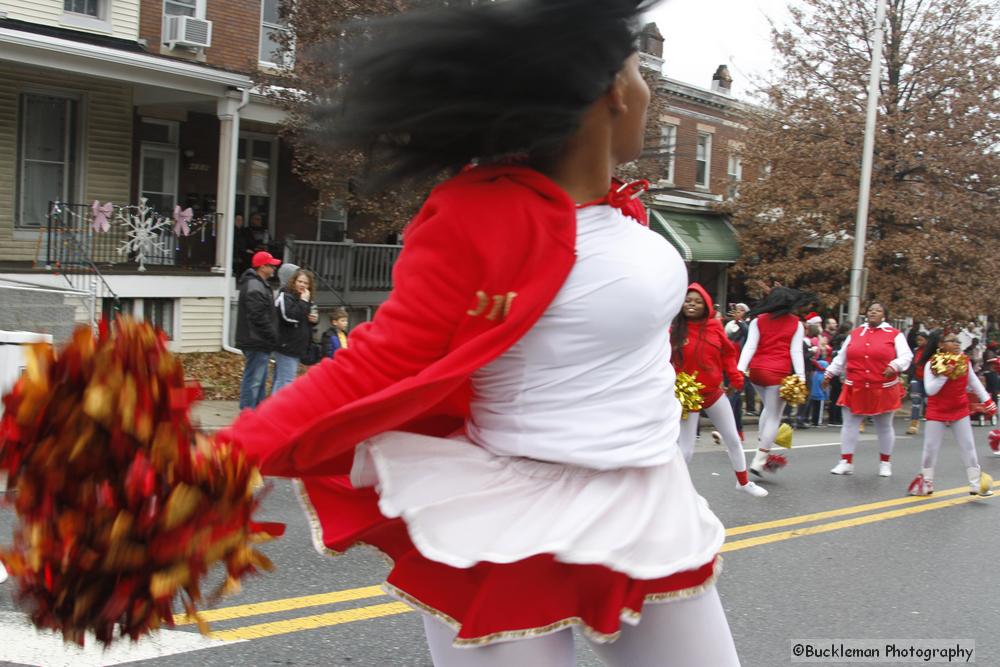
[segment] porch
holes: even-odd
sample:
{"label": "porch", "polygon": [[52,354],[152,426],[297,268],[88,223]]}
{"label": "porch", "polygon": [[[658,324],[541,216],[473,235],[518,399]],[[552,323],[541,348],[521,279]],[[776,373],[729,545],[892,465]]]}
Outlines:
{"label": "porch", "polygon": [[285,242],[284,260],[311,271],[317,278],[317,302],[322,307],[336,306],[367,307],[377,306],[385,300],[392,288],[392,269],[402,249],[401,245],[369,244],[364,243],[304,241],[289,237]]}

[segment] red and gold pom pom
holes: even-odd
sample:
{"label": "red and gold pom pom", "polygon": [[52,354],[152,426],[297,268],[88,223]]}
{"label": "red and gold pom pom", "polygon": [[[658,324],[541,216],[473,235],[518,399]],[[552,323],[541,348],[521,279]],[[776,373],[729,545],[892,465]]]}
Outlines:
{"label": "red and gold pom pom", "polygon": [[675,395],[680,403],[682,408],[682,419],[686,419],[690,412],[696,412],[700,411],[703,403],[703,398],[700,392],[704,389],[704,385],[696,381],[697,373],[691,374],[681,372],[676,374],[675,389]]}
{"label": "red and gold pom pom", "polygon": [[932,356],[931,361],[931,369],[934,374],[940,376],[945,376],[952,380],[961,378],[967,375],[968,369],[968,362],[966,357],[961,354],[951,354],[939,352]]}
{"label": "red and gold pom pom", "polygon": [[779,391],[779,397],[787,403],[793,406],[801,405],[805,403],[808,397],[808,392],[804,380],[795,374],[784,377],[781,383]]}
{"label": "red and gold pom pom", "polygon": [[995,453],[1000,452],[1000,429],[995,429],[990,431],[988,435],[988,444],[991,450]]}
{"label": "red and gold pom pom", "polygon": [[228,575],[216,595],[236,590],[243,576],[273,567],[251,544],[281,533],[281,525],[256,525],[251,518],[259,503],[260,474],[239,451],[227,445],[217,445],[195,431],[189,420],[189,404],[200,396],[197,386],[185,383],[180,363],[166,350],[164,339],[149,325],[123,319],[96,339],[90,329],[79,329],[58,355],[46,344],[29,349],[27,370],[4,400],[5,413],[0,424],[0,470],[7,471],[18,518],[13,545],[0,553],[17,585],[16,598],[38,628],[60,631],[66,641],[82,644],[88,630],[107,646],[118,636],[136,639],[174,621],[172,606],[178,596],[189,617],[207,630],[197,613],[202,579],[213,564],[222,562]]}

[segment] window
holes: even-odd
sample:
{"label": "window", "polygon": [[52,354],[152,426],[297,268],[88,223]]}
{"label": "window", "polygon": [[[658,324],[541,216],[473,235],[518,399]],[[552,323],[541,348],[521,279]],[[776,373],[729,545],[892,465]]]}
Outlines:
{"label": "window", "polygon": [[737,195],[738,184],[742,179],[742,161],[740,155],[735,152],[729,154],[727,174],[729,182],[728,195],[731,199]]}
{"label": "window", "polygon": [[101,0],[64,0],[64,12],[79,14],[95,18],[101,18]]}
{"label": "window", "polygon": [[54,95],[23,93],[20,97],[20,116],[18,130],[18,181],[16,226],[34,228],[44,226],[49,210],[49,202],[57,200],[74,204],[77,188],[78,103],[75,99]]}
{"label": "window", "polygon": [[148,199],[148,206],[163,215],[170,216],[177,201],[178,170],[179,160],[177,144],[178,126],[177,122],[143,119],[140,126],[140,136],[142,140],[140,161],[140,196]]}
{"label": "window", "polygon": [[174,340],[174,299],[164,298],[144,298],[142,307],[143,309],[143,320],[155,326],[163,331],[169,339]]}
{"label": "window", "polygon": [[164,8],[163,13],[167,16],[183,16],[198,17],[202,15],[199,11],[199,0],[164,0]]}
{"label": "window", "polygon": [[267,65],[278,66],[290,66],[290,53],[283,58],[280,50],[279,35],[287,31],[287,27],[280,13],[280,0],[262,0],[262,11],[259,54],[259,61]]}
{"label": "window", "polygon": [[712,135],[708,133],[699,133],[697,141],[696,158],[696,187],[709,188]]}
{"label": "window", "polygon": [[276,186],[277,164],[277,143],[275,138],[263,135],[241,137],[238,146],[236,202],[235,213],[253,227],[261,230],[260,234],[267,238],[257,240],[265,244],[271,240],[271,216]]}
{"label": "window", "polygon": [[661,141],[660,152],[663,156],[664,166],[664,180],[670,183],[674,182],[675,157],[676,147],[677,125],[663,125],[661,128]]}
{"label": "window", "polygon": [[320,211],[317,238],[318,241],[327,242],[343,242],[346,238],[348,216],[346,208],[340,202],[332,202],[329,206]]}

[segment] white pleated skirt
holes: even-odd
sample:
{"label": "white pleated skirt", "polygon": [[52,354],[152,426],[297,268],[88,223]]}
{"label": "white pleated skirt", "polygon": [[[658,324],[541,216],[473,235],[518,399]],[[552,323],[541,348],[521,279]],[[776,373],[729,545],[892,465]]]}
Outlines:
{"label": "white pleated skirt", "polygon": [[468,568],[480,562],[511,563],[540,554],[552,554],[556,560],[571,564],[599,564],[637,579],[654,579],[701,567],[715,558],[724,540],[724,527],[694,488],[682,457],[676,454],[668,462],[653,467],[600,470],[517,457],[497,456],[461,437],[439,438],[403,432],[387,432],[358,445],[351,478],[355,487],[376,487],[380,511],[389,518],[402,518],[415,547],[425,558],[457,568]]}

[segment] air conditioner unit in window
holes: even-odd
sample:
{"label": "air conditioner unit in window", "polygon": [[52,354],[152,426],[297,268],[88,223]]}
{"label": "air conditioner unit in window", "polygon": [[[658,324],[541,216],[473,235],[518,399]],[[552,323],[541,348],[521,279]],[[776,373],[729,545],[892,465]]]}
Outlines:
{"label": "air conditioner unit in window", "polygon": [[206,48],[211,46],[212,21],[189,16],[165,16],[164,43],[171,48],[181,47],[194,48]]}

